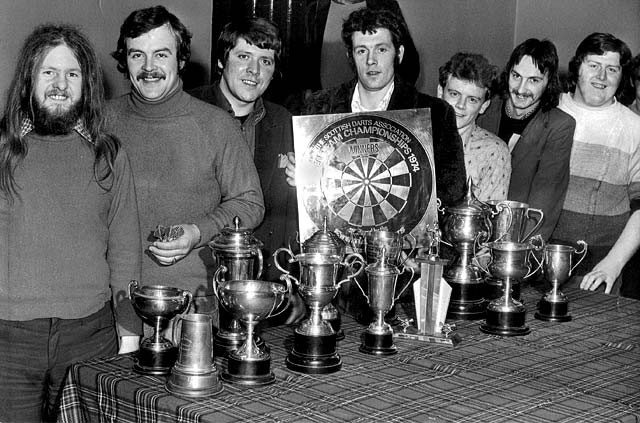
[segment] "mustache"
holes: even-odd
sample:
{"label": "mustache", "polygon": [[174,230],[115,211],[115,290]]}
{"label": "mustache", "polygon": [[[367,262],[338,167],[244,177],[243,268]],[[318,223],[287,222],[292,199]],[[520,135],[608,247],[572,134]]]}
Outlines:
{"label": "mustache", "polygon": [[511,92],[512,94],[520,96],[533,97],[533,95],[529,93],[521,93],[517,90],[511,90]]}
{"label": "mustache", "polygon": [[45,93],[45,94],[48,98],[48,96],[57,95],[61,95],[69,97],[70,96],[67,90],[66,89],[52,88]]}
{"label": "mustache", "polygon": [[139,80],[147,78],[153,78],[166,79],[166,78],[165,74],[161,72],[156,70],[157,71],[142,71],[137,74],[136,79],[137,80]]}

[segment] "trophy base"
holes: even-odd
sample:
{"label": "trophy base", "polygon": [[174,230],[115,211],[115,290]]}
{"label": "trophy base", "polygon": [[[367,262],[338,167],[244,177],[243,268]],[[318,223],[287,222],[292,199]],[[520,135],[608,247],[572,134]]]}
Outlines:
{"label": "trophy base", "polygon": [[276,378],[274,374],[270,369],[270,358],[259,360],[243,360],[231,353],[228,358],[227,371],[221,374],[220,378],[224,381],[233,384],[251,386],[262,386],[271,384],[275,382]]}
{"label": "trophy base", "polygon": [[145,349],[140,349],[137,354],[135,362],[133,366],[133,370],[140,374],[161,376],[170,375],[172,368],[177,360],[178,350],[177,346],[168,349],[156,351]]}
{"label": "trophy base", "polygon": [[393,334],[392,332],[381,334],[375,334],[369,331],[365,331],[363,334],[363,341],[359,348],[359,351],[365,353],[373,355],[392,355],[397,353],[397,349],[393,341]]}
{"label": "trophy base", "polygon": [[286,364],[287,368],[300,373],[311,374],[327,374],[336,372],[340,370],[342,365],[342,361],[336,350],[336,339],[335,334],[316,336],[303,335],[294,331],[294,346],[292,350],[286,358]]}
{"label": "trophy base", "polygon": [[460,320],[478,320],[484,318],[487,304],[484,298],[484,283],[481,279],[477,282],[469,283],[463,283],[451,280],[447,280],[452,289],[451,297],[447,313],[447,319]]}
{"label": "trophy base", "polygon": [[200,374],[181,372],[175,370],[175,367],[169,379],[165,385],[165,389],[170,393],[180,396],[195,398],[209,397],[216,394],[221,391],[223,387],[219,380],[217,371],[208,372]]}
{"label": "trophy base", "polygon": [[568,302],[564,301],[560,302],[552,302],[542,299],[538,304],[538,312],[535,313],[534,317],[539,320],[555,322],[565,322],[573,320],[571,316],[568,312]]}
{"label": "trophy base", "polygon": [[525,312],[516,310],[512,311],[503,311],[487,310],[486,322],[480,326],[480,330],[485,333],[503,336],[520,336],[530,334],[530,328],[525,323]]}
{"label": "trophy base", "polygon": [[[229,353],[236,350],[246,342],[246,333],[226,332],[219,332],[214,337],[214,355],[221,357],[228,357]],[[255,345],[262,351],[269,352],[264,340],[259,335],[254,335]]]}
{"label": "trophy base", "polygon": [[[492,276],[488,276],[485,280],[485,287],[484,298],[489,302],[495,299],[500,298],[504,296],[504,286],[503,281],[499,279]],[[521,293],[521,284],[519,280],[514,280],[511,285],[511,297],[517,301],[522,302]]]}

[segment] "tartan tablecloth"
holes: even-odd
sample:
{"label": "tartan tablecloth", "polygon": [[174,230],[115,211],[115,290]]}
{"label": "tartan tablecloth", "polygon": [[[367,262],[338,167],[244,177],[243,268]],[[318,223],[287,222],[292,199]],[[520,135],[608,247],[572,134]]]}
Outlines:
{"label": "tartan tablecloth", "polygon": [[78,363],[71,367],[62,392],[61,422],[256,422],[549,422],[640,422],[640,301],[585,291],[567,289],[573,321],[554,323],[534,320],[533,313],[542,293],[528,286],[522,293],[531,334],[519,337],[503,337],[484,334],[479,329],[480,321],[456,322],[463,341],[456,347],[397,338],[398,355],[379,357],[358,352],[363,326],[348,318],[342,318],[346,337],[337,345],[343,360],[342,371],[327,375],[305,375],[288,370],[283,362],[293,342],[292,327],[276,327],[263,331],[262,335],[271,347],[272,369],[277,377],[276,383],[265,387],[249,388],[225,383],[223,391],[208,399],[187,399],[173,396],[164,390],[165,379],[133,373],[133,358],[127,355]]}

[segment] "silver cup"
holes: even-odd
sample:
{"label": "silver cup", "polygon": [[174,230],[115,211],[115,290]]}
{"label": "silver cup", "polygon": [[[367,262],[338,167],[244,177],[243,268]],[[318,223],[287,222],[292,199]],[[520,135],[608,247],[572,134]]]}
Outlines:
{"label": "silver cup", "polygon": [[168,391],[175,394],[192,397],[199,397],[211,395],[220,391],[222,386],[218,379],[218,373],[213,360],[213,348],[212,319],[210,315],[202,314],[190,314],[179,317],[173,329],[175,340],[177,327],[181,328],[180,340],[177,360],[171,371],[171,375],[166,385]]}
{"label": "silver cup", "polygon": [[[380,260],[383,247],[386,251],[387,257],[387,261],[391,264],[398,266],[402,266],[406,261],[412,255],[416,248],[417,242],[416,238],[410,233],[405,234],[401,232],[388,231],[384,230],[371,230],[366,233],[364,249],[366,255],[367,263],[374,263]],[[406,240],[409,244],[411,249],[406,258],[401,261],[401,254]]]}
{"label": "silver cup", "polygon": [[[247,336],[245,341],[238,349],[229,352],[227,370],[220,376],[224,381],[237,384],[259,386],[275,382],[275,376],[270,369],[270,354],[266,348],[261,349],[256,344],[254,334],[255,326],[259,321],[282,313],[285,309],[282,305],[287,296],[291,291],[291,282],[285,278],[286,287],[279,283],[256,280],[242,280],[217,283],[215,291],[221,303],[232,315],[247,327]],[[276,312],[279,307],[280,311]]]}
{"label": "silver cup", "polygon": [[[496,242],[502,241],[522,243],[527,241],[536,232],[543,222],[544,218],[544,214],[542,210],[534,208],[530,208],[528,204],[522,202],[507,200],[491,200],[487,201],[492,210],[491,217],[490,217],[493,229],[490,240]],[[536,223],[527,233],[526,229],[528,224],[532,219]],[[506,205],[509,207],[499,207],[499,205]]]}

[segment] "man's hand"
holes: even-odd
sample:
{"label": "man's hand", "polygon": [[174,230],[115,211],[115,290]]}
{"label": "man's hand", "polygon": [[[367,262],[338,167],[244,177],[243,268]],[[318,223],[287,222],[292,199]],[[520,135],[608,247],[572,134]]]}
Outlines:
{"label": "man's hand", "polygon": [[289,300],[289,315],[284,324],[291,324],[296,323],[302,320],[306,315],[306,307],[304,302],[298,293],[291,293]]}
{"label": "man's hand", "polygon": [[584,276],[580,284],[580,289],[595,291],[602,283],[606,283],[605,292],[606,294],[610,294],[616,280],[620,274],[623,267],[608,259],[609,255],[601,261],[588,273]]}
{"label": "man's hand", "polygon": [[168,242],[155,241],[152,245],[149,246],[149,250],[162,265],[172,265],[186,256],[200,241],[200,230],[195,224],[181,224],[184,230],[183,235],[176,239]]}
{"label": "man's hand", "polygon": [[140,336],[134,335],[126,335],[120,337],[120,345],[119,349],[118,354],[124,354],[136,351],[139,349]]}
{"label": "man's hand", "polygon": [[286,178],[287,183],[294,188],[296,186],[295,175],[295,169],[296,163],[295,156],[293,152],[287,152],[287,159],[288,159],[285,170]]}

